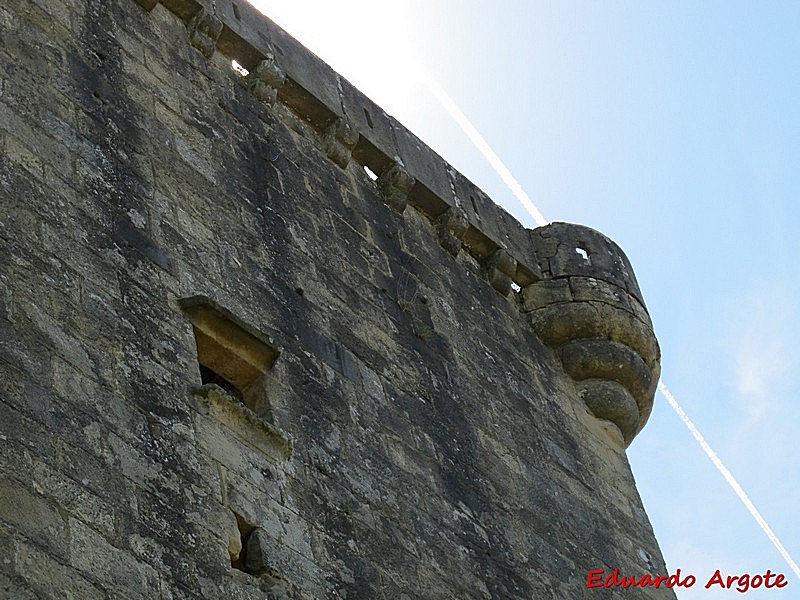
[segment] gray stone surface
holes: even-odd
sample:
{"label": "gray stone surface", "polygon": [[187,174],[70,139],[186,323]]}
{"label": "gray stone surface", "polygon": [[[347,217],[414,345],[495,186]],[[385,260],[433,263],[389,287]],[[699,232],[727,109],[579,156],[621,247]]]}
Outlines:
{"label": "gray stone surface", "polygon": [[[659,349],[632,271],[621,249],[599,233],[564,223],[527,232],[404,128],[346,86],[326,65],[240,1],[180,0],[7,0],[0,9],[0,429],[0,596],[12,598],[385,598],[498,599],[617,597],[585,589],[588,569],[664,573],[663,560],[635,488],[623,447],[644,423],[658,371]],[[275,360],[259,361],[257,385],[236,396],[243,367],[224,367],[251,347],[233,327],[215,330],[214,355],[201,370],[195,331],[182,299],[207,297],[225,318],[280,351]],[[383,166],[380,174],[408,197],[401,215],[362,170],[366,161]],[[262,91],[228,67],[233,57],[253,69],[271,54]],[[249,574],[237,558],[254,530],[263,565]],[[674,598],[664,588],[636,590],[638,598]],[[588,249],[590,265],[574,252],[578,242]],[[329,158],[331,134],[344,150]],[[343,116],[353,131],[329,129]],[[387,170],[395,162],[405,175],[393,180]]]}

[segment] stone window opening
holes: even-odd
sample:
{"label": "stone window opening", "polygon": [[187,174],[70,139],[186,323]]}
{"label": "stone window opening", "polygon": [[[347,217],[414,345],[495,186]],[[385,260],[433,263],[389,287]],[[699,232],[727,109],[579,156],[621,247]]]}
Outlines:
{"label": "stone window opening", "polygon": [[234,59],[231,59],[231,69],[238,75],[242,77],[247,77],[250,73],[248,69],[247,69]]}
{"label": "stone window opening", "polygon": [[378,179],[378,175],[374,172],[366,165],[364,165],[363,168],[364,171],[370,180],[374,182]]}
{"label": "stone window opening", "polygon": [[238,555],[231,555],[231,567],[255,577],[262,579],[272,585],[284,583],[285,579],[277,572],[274,566],[270,550],[273,543],[263,530],[250,522],[240,515],[234,512],[239,532],[240,549]]}
{"label": "stone window opening", "polygon": [[587,263],[591,265],[591,259],[589,255],[588,250],[582,245],[580,245],[575,248],[576,253]]}
{"label": "stone window opening", "polygon": [[248,572],[245,566],[246,562],[246,551],[248,539],[250,535],[256,528],[255,524],[250,523],[237,513],[234,513],[239,533],[240,548],[238,554],[231,556],[231,567],[241,571]]}
{"label": "stone window opening", "polygon": [[195,338],[200,379],[203,385],[216,384],[230,396],[257,414],[263,414],[269,410],[265,393],[266,375],[279,355],[279,351],[271,340],[236,317],[229,311],[221,307],[205,296],[196,296],[180,300],[179,304],[191,321]]}

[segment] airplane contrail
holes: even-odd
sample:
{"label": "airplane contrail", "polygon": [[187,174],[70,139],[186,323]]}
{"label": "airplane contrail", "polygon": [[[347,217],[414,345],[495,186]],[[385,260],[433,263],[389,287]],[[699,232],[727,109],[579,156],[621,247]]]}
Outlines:
{"label": "airplane contrail", "polygon": [[798,578],[800,578],[800,569],[737,481],[720,459],[676,400],[661,379],[658,384],[659,390],[699,444],[705,453],[745,506],[765,534]]}
{"label": "airplane contrail", "polygon": [[446,110],[492,167],[531,216],[538,226],[548,225],[548,221],[538,209],[510,171],[463,112],[444,89],[431,77],[423,73],[422,78],[433,94],[442,106]]}

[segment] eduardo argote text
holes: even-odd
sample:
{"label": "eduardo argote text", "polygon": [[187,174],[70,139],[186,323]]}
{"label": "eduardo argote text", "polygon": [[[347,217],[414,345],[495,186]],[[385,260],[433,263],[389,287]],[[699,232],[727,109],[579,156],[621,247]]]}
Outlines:
{"label": "eduardo argote text", "polygon": [[[618,569],[614,567],[613,571],[607,572],[603,569],[588,570],[586,588],[637,587],[653,587],[658,588],[662,585],[667,588],[678,587],[692,587],[697,583],[697,579],[692,573],[681,577],[681,570],[677,568],[674,574],[656,576],[648,574],[638,575],[621,575]],[[764,574],[723,575],[718,568],[707,580],[704,585],[705,589],[734,589],[741,593],[758,588],[784,588],[788,583],[783,573],[774,573],[768,568]]]}

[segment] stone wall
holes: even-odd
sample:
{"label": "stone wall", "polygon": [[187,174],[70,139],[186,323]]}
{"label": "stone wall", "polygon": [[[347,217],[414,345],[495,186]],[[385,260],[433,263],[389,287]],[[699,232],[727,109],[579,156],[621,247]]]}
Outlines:
{"label": "stone wall", "polygon": [[[433,598],[616,598],[621,590],[585,588],[589,569],[663,575],[665,568],[623,450],[646,421],[658,375],[659,350],[629,262],[614,243],[591,229],[561,223],[527,231],[415,137],[249,5],[228,0],[5,0],[0,8],[0,596],[7,598]],[[674,598],[663,588],[634,590],[640,598]],[[230,68],[234,58],[250,72],[246,77]]]}

